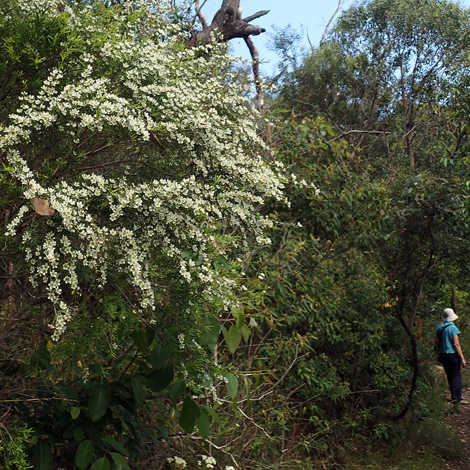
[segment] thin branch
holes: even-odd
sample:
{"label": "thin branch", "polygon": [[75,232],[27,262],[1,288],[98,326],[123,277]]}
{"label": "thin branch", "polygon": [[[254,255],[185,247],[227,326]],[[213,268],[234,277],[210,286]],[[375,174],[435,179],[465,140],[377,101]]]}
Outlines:
{"label": "thin branch", "polygon": [[[207,442],[210,446],[227,455],[232,459],[232,461],[237,468],[240,468],[235,458],[229,451],[225,450],[225,449],[228,445],[223,446],[219,446],[207,439],[204,441]],[[197,440],[202,439],[198,436],[194,436],[193,434],[192,439]]]}
{"label": "thin branch", "polygon": [[323,33],[321,37],[320,42],[322,42],[327,32],[330,25],[335,17],[342,8],[344,4],[344,0],[339,0],[337,8],[331,17],[326,25]]}
{"label": "thin branch", "polygon": [[258,51],[256,46],[250,37],[245,37],[244,40],[250,52],[252,59],[252,68],[254,76],[255,88],[257,93],[252,102],[252,107],[256,109],[261,112],[263,108],[264,104],[264,93],[261,85],[261,81],[259,69],[259,56]]}
{"label": "thin branch", "polygon": [[80,167],[76,168],[76,171],[85,171],[99,168],[103,168],[109,166],[121,165],[124,164],[129,163],[135,161],[133,160],[125,160],[123,161],[116,161],[103,163],[96,165],[84,167]]}
{"label": "thin branch", "polygon": [[262,431],[268,439],[272,440],[273,439],[272,436],[270,436],[264,428],[259,425],[250,417],[239,407],[238,406],[238,411],[247,419],[256,427]]}
{"label": "thin branch", "polygon": [[206,19],[202,12],[202,8],[206,2],[208,0],[204,0],[201,6],[200,7],[199,0],[196,0],[195,3],[196,15],[194,19],[197,17],[200,21],[204,29],[206,29],[208,26]]}
{"label": "thin branch", "polygon": [[314,46],[313,46],[308,33],[308,29],[307,27],[306,32],[307,40],[310,46],[312,53],[314,50]]}
{"label": "thin branch", "polygon": [[269,13],[271,11],[269,10],[263,10],[254,14],[243,19],[242,21],[248,23]]}
{"label": "thin branch", "polygon": [[373,134],[384,135],[389,134],[392,132],[384,131],[363,130],[350,130],[346,132],[345,132],[329,141],[329,143],[333,142],[346,136],[350,134]]}

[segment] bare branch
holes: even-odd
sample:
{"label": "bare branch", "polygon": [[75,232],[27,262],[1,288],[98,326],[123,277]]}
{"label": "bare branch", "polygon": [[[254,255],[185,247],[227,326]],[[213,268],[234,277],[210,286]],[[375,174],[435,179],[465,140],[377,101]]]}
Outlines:
{"label": "bare branch", "polygon": [[307,28],[306,33],[307,39],[309,44],[312,51],[314,50],[314,48],[311,41],[308,33],[308,29]]}
{"label": "bare branch", "polygon": [[261,11],[244,19],[241,18],[241,13],[240,0],[223,0],[222,6],[216,13],[210,26],[204,27],[202,31],[194,32],[190,38],[186,42],[186,47],[192,47],[212,43],[214,33],[218,41],[226,42],[235,38],[245,38],[253,35],[257,35],[265,32],[265,29],[255,25],[251,25],[247,20],[251,20],[267,14],[268,11]]}
{"label": "bare branch", "polygon": [[338,0],[338,4],[337,8],[331,17],[326,25],[323,33],[321,37],[320,42],[322,42],[327,32],[330,25],[335,17],[342,8],[344,4],[344,0]]}
{"label": "bare branch", "polygon": [[259,58],[258,51],[254,43],[249,36],[243,39],[249,49],[252,59],[252,68],[254,77],[256,92],[257,93],[255,97],[252,101],[252,107],[256,109],[261,112],[264,105],[264,95],[263,90],[261,85],[261,81],[259,69]]}
{"label": "bare branch", "polygon": [[244,22],[248,23],[252,21],[269,13],[271,11],[269,10],[263,10],[243,19]]}
{"label": "bare branch", "polygon": [[198,17],[203,27],[203,29],[206,29],[208,26],[206,19],[202,12],[202,8],[206,2],[208,0],[204,0],[203,4],[201,5],[199,4],[199,0],[196,0],[195,3],[196,17]]}

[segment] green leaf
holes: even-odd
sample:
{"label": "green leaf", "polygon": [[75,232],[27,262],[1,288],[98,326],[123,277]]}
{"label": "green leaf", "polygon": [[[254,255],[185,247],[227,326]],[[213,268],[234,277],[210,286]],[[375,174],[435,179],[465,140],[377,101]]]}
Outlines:
{"label": "green leaf", "polygon": [[106,384],[97,384],[93,389],[88,403],[90,416],[93,422],[97,421],[103,417],[109,405],[110,394]]}
{"label": "green leaf", "polygon": [[141,406],[143,404],[144,400],[144,390],[141,377],[136,376],[131,379],[131,385],[134,397],[137,404],[137,405]]}
{"label": "green leaf", "polygon": [[223,331],[224,336],[226,341],[229,352],[234,353],[238,347],[241,341],[242,337],[240,330],[235,326],[237,325],[231,325],[230,329],[227,331],[225,328]]}
{"label": "green leaf", "polygon": [[243,306],[238,306],[236,305],[231,307],[231,311],[232,315],[242,314],[244,313],[244,309]]}
{"label": "green leaf", "polygon": [[83,429],[79,428],[78,428],[74,430],[73,434],[73,438],[77,441],[79,442],[83,440],[85,436]]}
{"label": "green leaf", "polygon": [[133,333],[132,337],[133,337],[134,342],[143,355],[149,355],[149,347],[152,343],[155,336],[155,331],[149,328],[144,328],[146,329],[139,330]]}
{"label": "green leaf", "polygon": [[125,458],[120,454],[113,452],[110,453],[110,454],[115,464],[115,466],[116,470],[129,470],[129,466]]}
{"label": "green leaf", "polygon": [[129,456],[129,452],[124,448],[124,446],[113,437],[109,435],[105,435],[102,439],[103,442],[114,449],[115,450],[128,457]]}
{"label": "green leaf", "polygon": [[51,450],[49,445],[43,442],[40,442],[33,446],[32,451],[33,458],[32,459],[32,463],[35,470],[51,470],[53,461],[52,454]]}
{"label": "green leaf", "polygon": [[238,391],[238,379],[235,375],[231,374],[227,374],[226,377],[228,381],[227,382],[227,390],[231,398],[234,399],[236,398]]}
{"label": "green leaf", "polygon": [[186,390],[186,382],[183,380],[178,380],[172,384],[169,390],[169,394],[172,401],[176,404],[176,401],[183,396],[183,395]]}
{"label": "green leaf", "polygon": [[162,419],[158,419],[157,422],[157,426],[160,433],[164,440],[165,439],[167,442],[169,438],[168,430],[166,426],[166,424]]}
{"label": "green leaf", "polygon": [[202,322],[202,330],[200,335],[200,339],[201,343],[207,346],[213,350],[217,343],[221,328],[220,322],[217,318],[206,316]]}
{"label": "green leaf", "polygon": [[72,419],[76,420],[75,419],[79,417],[80,412],[80,408],[76,407],[73,407],[70,412]]}
{"label": "green leaf", "polygon": [[75,456],[75,462],[78,468],[82,470],[86,469],[90,463],[93,455],[94,449],[94,444],[90,440],[86,440],[81,442],[77,449]]}
{"label": "green leaf", "polygon": [[189,434],[193,432],[196,421],[200,415],[200,410],[196,403],[189,397],[186,397],[184,401],[180,416],[179,423],[185,432]]}
{"label": "green leaf", "polygon": [[220,265],[225,268],[228,269],[230,268],[230,264],[227,259],[224,256],[220,255],[216,255],[218,256],[214,256],[213,259],[214,265]]}
{"label": "green leaf", "polygon": [[222,426],[222,422],[216,411],[213,408],[209,407],[204,407],[204,409],[214,420],[219,426]]}
{"label": "green leaf", "polygon": [[168,361],[171,356],[171,351],[159,343],[158,342],[152,351],[150,355],[149,360],[151,364],[153,369],[157,370],[163,368]]}
{"label": "green leaf", "polygon": [[249,377],[245,376],[244,379],[245,391],[245,395],[247,406],[247,410],[251,412],[251,402],[252,404],[251,397],[252,382],[251,379]]}
{"label": "green leaf", "polygon": [[210,423],[208,415],[203,409],[200,409],[200,415],[198,419],[197,420],[199,433],[200,435],[203,439],[207,439],[209,437],[210,429]]}
{"label": "green leaf", "polygon": [[67,439],[69,439],[73,436],[77,429],[77,426],[73,424],[64,429],[63,433],[63,437]]}
{"label": "green leaf", "polygon": [[174,372],[173,364],[171,362],[167,362],[165,366],[160,369],[155,371],[149,378],[149,384],[153,391],[159,392],[165,389],[171,382],[173,380]]}
{"label": "green leaf", "polygon": [[236,319],[236,325],[239,330],[243,327],[245,318],[244,313],[244,308],[241,306],[233,306],[231,309],[232,316]]}
{"label": "green leaf", "polygon": [[250,330],[246,324],[244,324],[240,330],[240,331],[245,342],[247,342],[249,338],[250,334],[251,336],[251,332]]}
{"label": "green leaf", "polygon": [[94,462],[95,463],[91,466],[91,470],[110,470],[111,467],[109,459],[106,457],[101,457],[101,458]]}
{"label": "green leaf", "polygon": [[47,348],[47,344],[43,342],[39,347],[32,355],[30,359],[31,365],[40,369],[51,369],[52,367],[50,361],[50,354]]}

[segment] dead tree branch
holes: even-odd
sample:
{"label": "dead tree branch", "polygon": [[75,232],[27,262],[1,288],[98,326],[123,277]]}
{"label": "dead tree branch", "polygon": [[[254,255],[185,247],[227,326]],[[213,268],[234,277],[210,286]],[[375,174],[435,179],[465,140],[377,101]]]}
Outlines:
{"label": "dead tree branch", "polygon": [[261,80],[259,68],[259,58],[258,51],[255,44],[250,37],[246,37],[244,40],[250,52],[252,59],[252,67],[254,78],[256,92],[256,96],[252,99],[252,108],[256,109],[261,112],[264,106],[264,97],[263,90],[261,84]]}
{"label": "dead tree branch", "polygon": [[202,6],[206,3],[206,0],[204,0],[202,5],[200,5],[199,0],[196,0],[195,3],[196,17],[198,18],[202,25],[203,29],[206,29],[208,26],[206,19],[201,10],[202,10]]}
{"label": "dead tree branch", "polygon": [[[235,38],[247,38],[253,35],[258,35],[266,31],[265,29],[255,25],[250,24],[251,21],[267,14],[270,10],[263,10],[245,18],[241,17],[242,9],[241,11],[240,0],[223,0],[221,8],[216,13],[211,23],[208,27],[206,22],[199,17],[203,26],[203,30],[194,32],[186,42],[186,47],[194,47],[198,45],[203,45],[211,43],[215,37],[217,41],[226,42]],[[196,12],[200,13],[199,2],[196,2]]]}

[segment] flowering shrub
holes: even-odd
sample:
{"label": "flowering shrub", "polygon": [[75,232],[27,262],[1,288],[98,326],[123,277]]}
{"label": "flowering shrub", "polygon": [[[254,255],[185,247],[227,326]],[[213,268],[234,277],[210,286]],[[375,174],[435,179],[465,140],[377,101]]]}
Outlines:
{"label": "flowering shrub", "polygon": [[[251,112],[244,87],[237,83],[223,44],[189,49],[183,44],[189,30],[172,7],[173,2],[107,1],[66,2],[53,0],[0,0],[0,74],[2,106],[0,110],[1,210],[0,237],[11,277],[1,288],[8,319],[18,312],[26,320],[11,341],[17,355],[0,364],[0,374],[15,383],[20,362],[24,389],[2,387],[5,398],[22,404],[0,412],[27,424],[37,438],[27,450],[34,468],[128,468],[128,461],[137,467],[146,457],[146,443],[168,438],[174,427],[208,438],[211,420],[219,419],[212,405],[219,391],[235,398],[238,384],[235,374],[228,374],[208,359],[222,332],[231,353],[249,334],[238,295],[242,290],[239,271],[244,252],[251,246],[270,242],[265,232],[272,220],[258,210],[267,198],[283,199],[282,185],[276,169],[263,161],[267,150],[257,134],[257,116]],[[40,404],[34,400],[40,389]]]}
{"label": "flowering shrub", "polygon": [[[264,229],[270,225],[270,218],[259,214],[258,207],[266,197],[282,198],[280,179],[262,159],[263,145],[257,134],[255,120],[248,110],[243,91],[229,72],[230,61],[221,46],[187,49],[183,46],[184,32],[165,19],[169,14],[161,3],[127,1],[106,11],[99,2],[83,7],[61,9],[59,4],[50,0],[32,3],[49,21],[60,21],[80,46],[79,50],[65,54],[48,69],[47,77],[33,93],[23,93],[17,107],[0,126],[0,154],[6,169],[14,179],[23,199],[4,234],[18,237],[29,265],[31,283],[46,288],[48,300],[55,306],[54,339],[59,339],[72,315],[74,304],[82,292],[83,276],[93,276],[95,287],[103,289],[117,274],[126,280],[135,311],[150,318],[158,303],[155,293],[160,289],[156,259],[174,264],[181,281],[194,284],[207,299],[222,298],[224,309],[233,304],[235,282],[219,273],[214,266],[214,257],[245,248],[248,235],[265,244]],[[47,200],[56,214],[50,217],[36,218],[29,201],[34,198]],[[20,14],[29,15],[33,7],[28,1],[14,3]]]}

